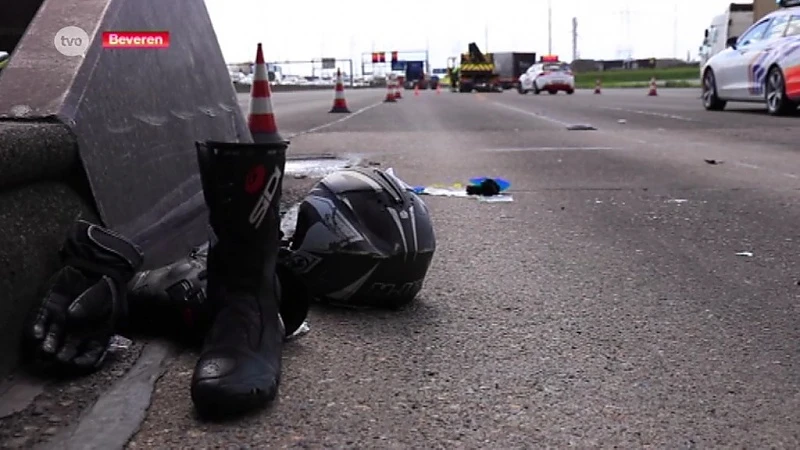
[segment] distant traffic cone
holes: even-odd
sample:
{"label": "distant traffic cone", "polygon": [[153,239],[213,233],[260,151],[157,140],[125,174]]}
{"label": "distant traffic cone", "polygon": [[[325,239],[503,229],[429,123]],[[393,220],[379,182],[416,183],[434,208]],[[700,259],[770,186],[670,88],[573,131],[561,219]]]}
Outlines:
{"label": "distant traffic cone", "polygon": [[441,87],[440,83],[437,83],[436,88],[436,94],[439,95],[441,94]]}
{"label": "distant traffic cone", "polygon": [[601,94],[601,80],[597,78],[594,91],[594,94]]}
{"label": "distant traffic cone", "polygon": [[258,42],[254,73],[251,91],[250,110],[248,118],[248,125],[254,143],[286,143],[287,141],[281,137],[278,131],[271,99],[271,90],[268,77],[267,67],[263,55],[262,44]]}
{"label": "distant traffic cone", "polygon": [[387,91],[386,96],[384,102],[395,102],[397,101],[395,97],[394,89],[393,85],[394,81],[390,79],[387,79]]}
{"label": "distant traffic cone", "polygon": [[348,113],[352,112],[348,109],[344,93],[344,84],[342,78],[341,71],[337,69],[337,76],[335,88],[335,97],[332,109],[328,112],[333,113]]}
{"label": "distant traffic cone", "polygon": [[402,89],[403,87],[400,79],[399,77],[395,79],[394,84],[395,82],[394,98],[397,100],[402,99]]}
{"label": "distant traffic cone", "polygon": [[650,82],[650,86],[648,94],[648,96],[657,96],[657,89],[656,78],[652,77]]}
{"label": "distant traffic cone", "polygon": [[420,94],[419,82],[416,82],[415,85],[414,94],[415,96],[419,96]]}

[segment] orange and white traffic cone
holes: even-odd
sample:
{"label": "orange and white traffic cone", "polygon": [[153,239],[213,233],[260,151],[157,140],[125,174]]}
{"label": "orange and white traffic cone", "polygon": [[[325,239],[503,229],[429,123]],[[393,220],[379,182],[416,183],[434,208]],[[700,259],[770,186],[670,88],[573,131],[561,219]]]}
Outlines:
{"label": "orange and white traffic cone", "polygon": [[340,70],[337,70],[337,76],[335,88],[335,96],[333,106],[329,113],[348,113],[352,112],[348,109],[344,93],[344,85],[342,77]]}
{"label": "orange and white traffic cone", "polygon": [[648,94],[648,96],[657,96],[657,87],[656,78],[652,77],[650,82],[650,86]]}
{"label": "orange and white traffic cone", "polygon": [[441,94],[441,86],[438,82],[436,88],[436,94],[439,95]]}
{"label": "orange and white traffic cone", "polygon": [[394,82],[391,78],[387,78],[387,91],[386,96],[384,102],[395,102],[397,101],[395,97],[394,86],[393,87]]}
{"label": "orange and white traffic cone", "polygon": [[420,94],[419,81],[417,81],[415,85],[414,94],[415,96],[419,96]]}
{"label": "orange and white traffic cone", "polygon": [[395,79],[395,88],[394,95],[396,100],[402,99],[402,90],[403,88],[401,79],[398,77],[396,78]]}
{"label": "orange and white traffic cone", "polygon": [[248,126],[252,136],[254,143],[287,143],[287,141],[281,137],[278,131],[271,99],[271,90],[268,77],[267,67],[263,55],[262,44],[258,42],[255,66],[255,71],[251,90],[250,109],[248,119]]}
{"label": "orange and white traffic cone", "polygon": [[601,80],[597,78],[594,91],[594,94],[601,94]]}

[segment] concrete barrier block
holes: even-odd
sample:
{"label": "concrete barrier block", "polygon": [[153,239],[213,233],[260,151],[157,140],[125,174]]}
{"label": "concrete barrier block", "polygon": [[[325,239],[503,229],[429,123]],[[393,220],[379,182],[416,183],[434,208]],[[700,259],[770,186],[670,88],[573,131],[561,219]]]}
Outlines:
{"label": "concrete barrier block", "polygon": [[[78,153],[92,189],[92,195],[104,225],[134,237],[173,210],[183,208],[201,191],[196,164],[194,140],[252,141],[248,131],[203,0],[45,0],[14,51],[0,79],[0,119],[55,120],[67,126],[77,142]],[[169,49],[136,49],[102,48],[103,31],[134,31],[138,30],[168,31],[171,37]],[[72,57],[59,54],[54,43],[55,34],[65,26],[77,26],[88,32],[92,39],[84,57]],[[173,242],[165,257],[177,257],[190,249],[190,242]],[[204,230],[205,224],[198,220],[180,222],[185,232]],[[186,211],[191,215],[201,217],[196,211]],[[203,210],[203,202],[195,204]],[[198,237],[204,233],[189,233]]]}
{"label": "concrete barrier block", "polygon": [[[14,46],[11,58],[0,76],[0,277],[0,376],[9,372],[16,361],[23,317],[39,299],[42,287],[58,266],[57,251],[69,226],[79,217],[90,217],[141,242],[150,268],[176,259],[206,240],[207,219],[196,161],[195,140],[252,142],[203,0],[33,0],[20,7],[5,8],[0,18],[0,41]],[[169,31],[169,49],[103,49],[102,34],[106,31]],[[54,41],[60,29],[74,25],[86,31],[91,39],[84,56],[66,56],[58,52]]]}

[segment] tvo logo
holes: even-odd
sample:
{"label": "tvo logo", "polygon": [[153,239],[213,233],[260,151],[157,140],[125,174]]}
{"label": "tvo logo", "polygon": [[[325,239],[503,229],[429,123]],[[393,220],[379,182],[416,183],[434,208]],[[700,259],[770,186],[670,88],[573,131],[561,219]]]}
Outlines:
{"label": "tvo logo", "polygon": [[90,43],[90,39],[87,33],[79,27],[73,26],[67,26],[57,31],[54,37],[54,45],[57,51],[63,55],[71,57],[85,55]]}

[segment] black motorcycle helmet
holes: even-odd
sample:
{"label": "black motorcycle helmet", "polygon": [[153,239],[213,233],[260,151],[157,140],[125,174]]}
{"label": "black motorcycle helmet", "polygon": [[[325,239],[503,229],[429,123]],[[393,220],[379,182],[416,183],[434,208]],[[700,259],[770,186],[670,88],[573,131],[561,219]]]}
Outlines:
{"label": "black motorcycle helmet", "polygon": [[409,190],[394,176],[376,168],[354,168],[336,172],[327,176],[315,185],[299,206],[296,230],[290,241],[289,250],[282,259],[283,263],[303,281],[314,296],[323,302],[347,306],[398,307],[411,302],[421,290],[436,247],[434,231],[427,207],[417,195]]}

